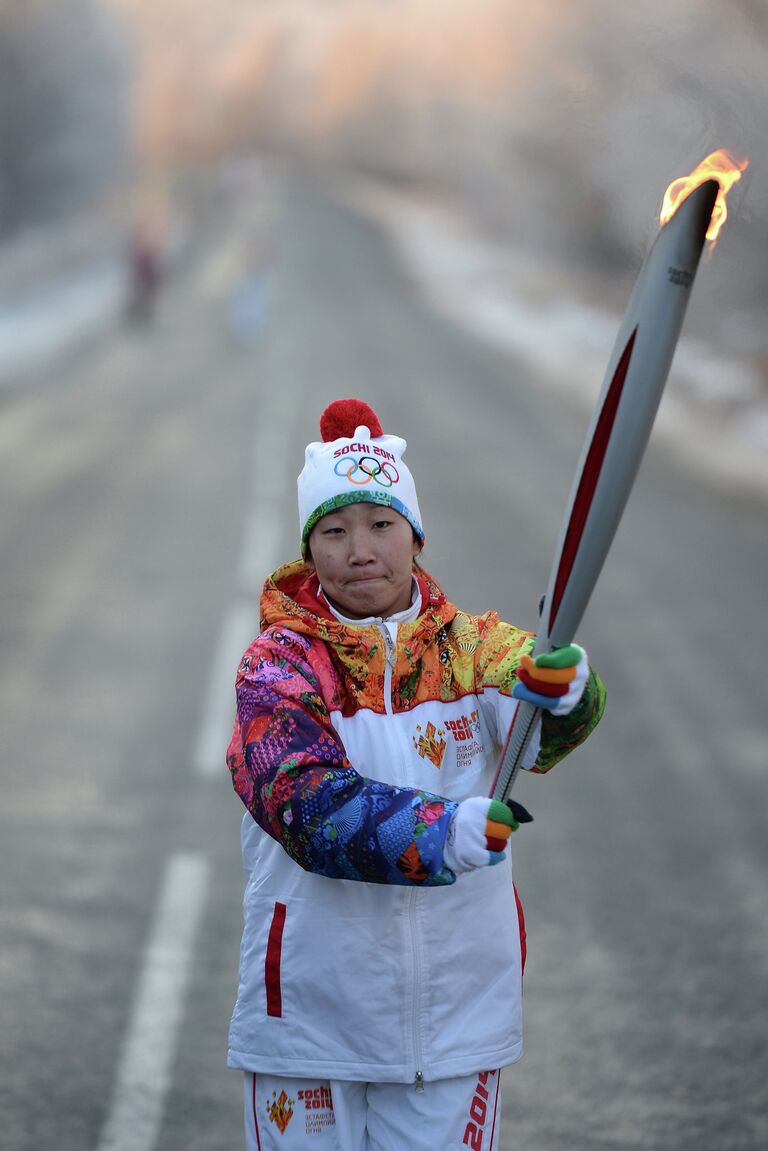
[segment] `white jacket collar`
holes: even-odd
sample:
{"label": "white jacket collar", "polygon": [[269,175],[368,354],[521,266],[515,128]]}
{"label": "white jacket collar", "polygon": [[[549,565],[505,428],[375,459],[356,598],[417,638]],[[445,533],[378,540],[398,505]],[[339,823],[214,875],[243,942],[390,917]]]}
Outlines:
{"label": "white jacket collar", "polygon": [[337,610],[325,594],[320,584],[319,591],[322,595],[329,609],[338,621],[349,626],[362,626],[380,625],[381,623],[398,624],[416,621],[421,613],[422,607],[422,598],[417,579],[413,575],[412,582],[411,602],[408,608],[385,618],[372,616],[360,619],[354,619],[347,617]]}

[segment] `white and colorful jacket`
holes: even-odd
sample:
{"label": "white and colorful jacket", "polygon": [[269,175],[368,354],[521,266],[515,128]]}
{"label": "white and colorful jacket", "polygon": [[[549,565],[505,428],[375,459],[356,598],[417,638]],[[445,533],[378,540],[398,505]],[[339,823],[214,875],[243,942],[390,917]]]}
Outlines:
{"label": "white and colorful jacket", "polygon": [[[242,1069],[316,1078],[409,1082],[465,1075],[513,1063],[522,1055],[521,926],[509,864],[455,876],[442,859],[447,826],[460,800],[489,792],[500,748],[517,704],[511,695],[520,656],[533,645],[533,636],[500,621],[494,612],[472,617],[449,603],[430,576],[416,568],[422,610],[413,622],[348,626],[332,616],[310,567],[298,561],[281,568],[266,582],[261,600],[262,632],[245,653],[236,676],[237,716],[227,758],[235,788],[247,809],[241,834],[246,881],[238,998],[230,1027],[229,1064]],[[605,691],[593,673],[576,711],[564,719],[543,718],[541,746],[533,771],[544,772],[587,737],[602,715]]]}

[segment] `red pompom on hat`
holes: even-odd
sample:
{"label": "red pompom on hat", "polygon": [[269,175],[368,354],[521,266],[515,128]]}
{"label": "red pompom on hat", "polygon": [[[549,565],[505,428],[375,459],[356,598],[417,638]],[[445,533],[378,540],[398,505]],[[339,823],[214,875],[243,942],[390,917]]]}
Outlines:
{"label": "red pompom on hat", "polygon": [[320,431],[323,442],[328,443],[341,438],[353,437],[357,428],[363,426],[368,427],[371,438],[378,438],[384,434],[380,421],[373,409],[364,401],[353,397],[332,401],[320,416]]}

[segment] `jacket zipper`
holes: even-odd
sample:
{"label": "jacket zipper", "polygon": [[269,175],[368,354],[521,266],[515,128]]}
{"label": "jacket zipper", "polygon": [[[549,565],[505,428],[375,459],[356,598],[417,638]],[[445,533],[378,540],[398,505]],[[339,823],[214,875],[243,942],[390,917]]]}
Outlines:
{"label": "jacket zipper", "polygon": [[392,677],[396,659],[395,645],[386,623],[382,622],[380,626],[380,630],[383,636],[385,644],[385,666],[384,699],[386,715],[393,716],[392,697]]}
{"label": "jacket zipper", "polygon": [[[415,1090],[420,1093],[424,1091],[424,1078],[422,1069],[422,1055],[419,1016],[422,977],[420,957],[418,948],[415,904],[418,892],[414,890],[410,891],[409,920],[414,971],[413,1010],[412,1022],[413,1042],[416,1069],[414,1080]],[[380,628],[384,639],[386,656],[385,661],[384,699],[386,715],[390,716],[394,714],[392,702],[392,679],[396,658],[395,645],[387,625],[382,621]]]}
{"label": "jacket zipper", "polygon": [[412,889],[409,910],[409,914],[414,970],[413,1009],[412,1024],[414,1053],[416,1070],[414,1081],[415,1091],[424,1092],[424,1077],[421,1069],[423,1062],[420,1031],[419,1008],[422,991],[422,977],[421,964],[418,945],[416,919],[416,901],[418,894],[417,889]]}

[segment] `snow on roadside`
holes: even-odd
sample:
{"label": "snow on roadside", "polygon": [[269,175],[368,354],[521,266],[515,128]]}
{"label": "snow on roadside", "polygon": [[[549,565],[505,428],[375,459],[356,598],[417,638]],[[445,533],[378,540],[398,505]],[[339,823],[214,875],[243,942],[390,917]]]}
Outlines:
{"label": "snow on roadside", "polygon": [[[386,229],[407,269],[432,307],[458,326],[536,368],[536,376],[555,389],[569,389],[591,409],[597,397],[628,294],[613,311],[599,304],[582,302],[572,272],[495,245],[477,233],[466,219],[440,204],[361,181],[345,183],[337,192],[348,204]],[[722,485],[768,499],[768,395],[760,373],[749,361],[727,356],[702,341],[682,335],[653,434],[665,441],[678,458]]]}
{"label": "snow on roadside", "polygon": [[125,272],[115,264],[105,264],[90,269],[35,294],[27,299],[0,309],[0,386],[29,372],[34,372],[51,365],[64,353],[100,330],[119,313],[125,297]]}

